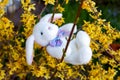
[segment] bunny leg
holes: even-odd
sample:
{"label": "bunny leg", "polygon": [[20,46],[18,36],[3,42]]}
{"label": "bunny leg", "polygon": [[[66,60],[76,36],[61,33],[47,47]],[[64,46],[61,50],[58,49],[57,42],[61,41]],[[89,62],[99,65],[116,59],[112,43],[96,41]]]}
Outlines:
{"label": "bunny leg", "polygon": [[79,31],[77,34],[76,39],[76,43],[78,48],[82,47],[83,46],[90,46],[90,38],[88,34],[84,31]]}
{"label": "bunny leg", "polygon": [[73,52],[72,54],[65,58],[65,62],[75,65],[78,65],[87,64],[90,60],[92,56],[92,52],[90,47],[82,47],[82,48],[77,51],[79,52]]}

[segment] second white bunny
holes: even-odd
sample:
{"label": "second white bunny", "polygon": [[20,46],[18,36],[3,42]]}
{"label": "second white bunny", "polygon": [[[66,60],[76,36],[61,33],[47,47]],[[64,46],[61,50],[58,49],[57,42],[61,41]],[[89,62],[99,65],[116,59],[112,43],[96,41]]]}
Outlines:
{"label": "second white bunny", "polygon": [[[30,66],[32,64],[33,56],[33,49],[34,41],[35,41],[42,46],[46,46],[47,50],[48,53],[52,56],[58,59],[62,59],[61,58],[63,54],[63,49],[65,48],[67,41],[66,37],[69,37],[71,29],[72,29],[73,23],[66,24],[59,28],[58,27],[58,26],[52,23],[50,23],[50,22],[52,15],[53,14],[48,14],[46,15],[42,18],[41,19],[35,26],[33,32],[34,33],[30,36],[28,38],[26,42],[26,56],[27,62]],[[70,41],[70,43],[66,53],[66,55],[64,59],[65,62],[75,65],[87,64],[90,60],[92,56],[92,51],[90,47],[89,48],[90,44],[90,38],[87,33],[83,31],[79,31],[74,39]],[[62,16],[62,14],[58,13],[57,12],[54,16],[54,20],[57,19],[61,18]],[[77,28],[75,27],[74,34],[77,30]]]}

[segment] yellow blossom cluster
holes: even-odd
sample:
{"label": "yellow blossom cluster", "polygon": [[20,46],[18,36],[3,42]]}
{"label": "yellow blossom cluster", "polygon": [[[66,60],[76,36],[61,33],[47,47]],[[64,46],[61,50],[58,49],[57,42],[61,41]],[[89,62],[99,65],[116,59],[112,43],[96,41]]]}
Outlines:
{"label": "yellow blossom cluster", "polygon": [[24,28],[25,26],[23,34],[26,36],[24,37],[28,37],[32,32],[32,31],[31,27],[32,29],[35,23],[35,20],[36,16],[30,12],[32,11],[30,10],[35,10],[35,9],[34,5],[36,4],[30,4],[31,0],[26,0],[28,1],[24,0],[21,0],[21,2],[23,6],[22,6],[24,10],[24,13],[20,16],[22,17],[21,22],[23,22]]}
{"label": "yellow blossom cluster", "polygon": [[95,7],[96,3],[94,1],[90,0],[84,0],[82,7],[82,9],[85,9],[89,12],[91,13],[89,15],[94,19],[98,19],[100,15],[101,16],[102,15],[101,12],[98,12],[97,9],[96,5]]}
{"label": "yellow blossom cluster", "polygon": [[25,10],[23,11],[29,11],[30,13],[31,10],[35,10],[35,6],[34,8],[35,4],[30,4],[31,2],[31,0],[21,0],[21,4],[24,6],[21,7]]}
{"label": "yellow blossom cluster", "polygon": [[63,6],[62,8],[60,4],[59,3],[56,9],[59,11],[57,12],[63,12],[64,10]]}
{"label": "yellow blossom cluster", "polygon": [[102,48],[107,48],[105,49],[109,48],[109,45],[112,44],[113,41],[119,38],[120,38],[119,34],[120,36],[120,32],[116,31],[115,29],[111,27],[110,23],[108,22],[103,21],[103,23],[101,24],[95,24],[98,23],[102,23],[98,21],[102,21],[100,20],[92,22],[91,22],[88,21],[87,23],[85,20],[83,27],[83,31],[84,29],[87,33],[88,31],[88,33],[91,37],[92,39],[98,41],[100,43],[102,43],[100,44],[104,47]]}
{"label": "yellow blossom cluster", "polygon": [[54,21],[56,22],[53,22],[59,26],[61,26],[64,22],[64,18],[61,18]]}
{"label": "yellow blossom cluster", "polygon": [[69,0],[65,0],[65,3],[68,4]]}
{"label": "yellow blossom cluster", "polygon": [[120,49],[116,51],[115,51],[110,47],[110,43],[111,45],[115,40],[120,39],[120,32],[118,31],[110,25],[110,22],[108,22],[104,19],[102,19],[100,18],[101,12],[97,11],[96,6],[95,8],[95,3],[93,1],[89,0],[85,0],[85,2],[83,4],[82,8],[88,10],[86,11],[90,12],[91,19],[92,17],[94,20],[90,22],[91,21],[84,21],[84,25],[82,27],[83,31],[84,30],[90,35],[91,39],[91,47],[94,55],[93,56],[93,62],[97,63],[95,64],[97,65],[93,64],[90,65],[92,65],[91,68],[92,70],[88,72],[90,72],[89,79],[92,80],[113,80],[115,76],[117,73],[116,69],[114,68],[119,68],[120,65],[119,64],[120,59],[119,61],[120,54],[119,56],[120,50]]}
{"label": "yellow blossom cluster", "polygon": [[89,74],[89,80],[113,80],[115,75],[117,72],[116,73],[115,69],[111,68],[108,68],[108,70],[103,69],[102,66],[103,65],[99,65],[98,62],[95,66],[94,63],[91,67],[91,70],[89,72],[90,76]]}
{"label": "yellow blossom cluster", "polygon": [[32,31],[31,27],[32,29],[35,23],[35,17],[37,17],[33,14],[29,12],[25,12],[25,13],[21,15],[22,19],[21,22],[23,22],[25,29],[24,27],[25,32],[22,33],[27,37],[32,33]]}
{"label": "yellow blossom cluster", "polygon": [[45,5],[51,4],[54,5],[55,1],[56,0],[42,0],[45,1]]}
{"label": "yellow blossom cluster", "polygon": [[[85,21],[84,19],[84,24],[82,25],[82,29],[84,30],[90,35],[91,39],[91,46],[93,53],[92,59],[88,64],[84,65],[72,65],[64,62],[60,63],[58,62],[61,60],[58,60],[52,57],[47,53],[46,49],[35,43],[34,52],[34,59],[32,65],[28,65],[26,62],[25,49],[25,41],[27,38],[32,32],[34,26],[36,22],[36,16],[30,11],[35,9],[34,5],[30,1],[32,0],[21,0],[22,6],[22,7],[24,11],[21,16],[21,21],[23,25],[19,27],[24,29],[21,31],[15,31],[13,22],[8,19],[8,18],[3,15],[5,14],[0,12],[0,16],[2,14],[0,17],[0,80],[15,80],[17,77],[21,80],[26,80],[24,79],[30,80],[34,79],[37,80],[50,79],[56,68],[57,66],[57,72],[55,76],[54,75],[55,79],[56,80],[59,78],[62,80],[77,80],[75,79],[82,80],[109,80],[120,79],[119,75],[120,67],[120,63],[119,65],[120,59],[120,49],[119,49],[115,51],[110,48],[110,44],[112,44],[116,39],[120,39],[120,32],[118,31],[110,25],[110,22],[108,22],[104,19],[101,19],[100,16],[102,13],[98,11],[94,2],[90,0],[84,0],[82,8],[87,10],[92,18],[93,18],[93,21]],[[65,24],[64,18],[59,19],[61,20],[56,20],[55,23],[59,26],[61,26],[64,22]],[[54,4],[55,0],[44,0],[46,5],[49,4]],[[3,0],[3,2],[0,2],[0,5],[3,5],[4,8],[7,0]],[[69,0],[65,0],[68,4]],[[4,11],[3,7],[2,10]],[[62,5],[58,6],[61,7],[61,6]],[[13,78],[14,75],[14,79]]]}
{"label": "yellow blossom cluster", "polygon": [[0,17],[2,17],[5,12],[4,10],[8,2],[8,0],[4,0],[0,1]]}
{"label": "yellow blossom cluster", "polygon": [[86,11],[91,12],[96,11],[95,5],[97,4],[93,1],[89,0],[84,0],[82,7],[82,8],[88,10]]}
{"label": "yellow blossom cluster", "polygon": [[[0,22],[0,41],[7,40],[8,40],[13,37],[13,30],[14,26],[12,22],[5,17],[1,17]],[[3,37],[4,37],[4,38],[3,39]]]}
{"label": "yellow blossom cluster", "polygon": [[[120,32],[118,31],[110,25],[110,22],[106,22],[106,21],[105,19],[101,19],[101,18],[94,14],[93,15],[98,17],[94,18],[93,17],[91,18],[96,19],[92,22],[88,21],[84,21],[83,30],[85,30],[90,36],[92,40],[91,43],[92,50],[97,52],[98,53],[92,56],[95,58],[101,57],[100,58],[101,63],[105,63],[104,64],[109,62],[113,67],[115,65],[110,63],[115,63],[117,59],[117,62],[119,62],[120,60],[117,58],[120,57],[119,54],[119,50],[117,51],[111,50],[110,45],[111,44],[117,39],[120,39]],[[111,53],[109,54],[115,57],[115,60],[111,59],[113,60],[110,60],[103,56],[103,52],[105,51],[107,53]],[[95,12],[99,13],[98,11],[94,12],[92,11],[93,13],[97,13]],[[83,9],[85,9],[84,7]]]}

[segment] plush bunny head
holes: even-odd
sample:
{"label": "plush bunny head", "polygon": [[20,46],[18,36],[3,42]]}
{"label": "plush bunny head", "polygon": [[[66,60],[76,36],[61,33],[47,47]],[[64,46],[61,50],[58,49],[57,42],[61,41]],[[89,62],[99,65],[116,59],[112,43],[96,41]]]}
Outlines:
{"label": "plush bunny head", "polygon": [[[42,46],[47,46],[51,40],[52,40],[57,36],[58,32],[58,26],[54,24],[50,23],[52,16],[52,14],[48,14],[46,15],[42,18],[41,19],[35,26],[33,30],[33,34],[30,36],[28,38],[26,42],[26,56],[27,62],[30,66],[32,64],[33,58],[33,51],[34,41],[35,41]],[[56,13],[54,16],[53,20],[54,22],[57,18],[58,19],[62,17],[62,14],[60,13]]]}
{"label": "plush bunny head", "polygon": [[[36,24],[33,31],[33,34],[36,42],[42,46],[46,46],[49,42],[49,41],[54,39],[57,35],[58,31],[58,26],[54,24],[50,23],[52,16],[52,14],[48,14],[42,18],[39,23]],[[58,13],[56,14],[55,15],[53,21],[56,19],[58,19],[62,17],[62,14]]]}
{"label": "plush bunny head", "polygon": [[54,24],[47,22],[42,22],[44,21],[40,22],[36,25],[35,26],[33,32],[34,37],[36,42],[42,46],[45,46],[52,40],[57,36],[58,30],[58,26]]}

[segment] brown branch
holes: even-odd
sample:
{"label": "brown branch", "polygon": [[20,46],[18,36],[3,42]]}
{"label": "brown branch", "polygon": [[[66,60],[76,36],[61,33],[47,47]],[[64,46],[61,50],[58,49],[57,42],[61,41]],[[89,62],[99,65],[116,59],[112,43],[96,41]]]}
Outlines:
{"label": "brown branch", "polygon": [[62,4],[63,6],[65,2],[65,0],[64,0]]}
{"label": "brown branch", "polygon": [[[41,47],[39,51],[41,52],[42,51],[44,47]],[[35,58],[41,55],[41,53],[37,55],[34,57]]]}
{"label": "brown branch", "polygon": [[[79,6],[76,17],[74,21],[74,23],[71,31],[70,34],[69,38],[68,38],[66,46],[63,52],[62,59],[61,57],[60,63],[64,62],[63,61],[67,50],[72,36],[75,26],[76,25],[81,12],[82,8],[81,8],[84,0],[81,0],[81,4]],[[50,80],[52,80],[55,75],[57,72],[57,65],[55,68],[55,71],[51,77]]]}
{"label": "brown branch", "polygon": [[[120,62],[120,61],[116,60],[115,56],[110,53],[110,50],[113,50],[112,47],[108,47],[111,49],[107,49],[103,48],[105,50],[105,54],[109,57],[114,59],[118,65]],[[99,45],[99,46],[103,47],[101,44],[96,41],[92,39],[92,41],[93,41]]]}
{"label": "brown branch", "polygon": [[53,14],[51,20],[51,24],[53,21],[54,17],[56,10],[56,9],[58,5],[58,0],[56,0],[56,2],[54,8]]}
{"label": "brown branch", "polygon": [[38,16],[38,19],[40,19],[42,14],[45,10],[47,6],[46,4],[45,6],[42,10]]}
{"label": "brown branch", "polygon": [[76,18],[75,19],[72,29],[70,33],[70,35],[67,42],[65,49],[63,53],[62,58],[60,62],[62,62],[63,61],[65,56],[64,56],[67,50],[72,36],[75,26],[76,25],[81,12],[82,8],[81,8],[84,0],[81,0],[81,4],[79,6]]}

